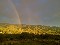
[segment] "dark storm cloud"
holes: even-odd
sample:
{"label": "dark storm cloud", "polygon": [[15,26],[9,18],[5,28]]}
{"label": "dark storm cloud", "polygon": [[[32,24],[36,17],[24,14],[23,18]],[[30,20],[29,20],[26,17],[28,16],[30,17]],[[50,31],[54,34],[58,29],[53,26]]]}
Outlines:
{"label": "dark storm cloud", "polygon": [[[37,24],[50,25],[60,25],[60,0],[12,0],[12,1],[14,4],[18,12],[21,19],[21,22],[27,24]],[[16,16],[14,15],[16,15],[11,6],[8,2],[7,0],[0,0],[1,4],[0,2],[0,17],[3,17],[1,18],[0,19],[1,23],[2,21],[1,22],[2,18],[4,22],[3,16],[4,17],[5,15],[5,18],[9,19],[10,21],[7,20],[7,22],[14,23],[17,21]],[[13,22],[13,20],[14,20],[14,21]]]}

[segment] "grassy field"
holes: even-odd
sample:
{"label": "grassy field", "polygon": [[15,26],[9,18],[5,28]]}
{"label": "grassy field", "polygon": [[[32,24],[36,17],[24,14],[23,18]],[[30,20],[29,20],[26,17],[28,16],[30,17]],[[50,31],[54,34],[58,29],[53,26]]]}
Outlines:
{"label": "grassy field", "polygon": [[44,40],[36,41],[30,41],[24,40],[26,41],[19,40],[21,41],[7,41],[0,43],[0,45],[60,45],[60,42],[58,41],[49,41],[51,40],[45,41],[47,40],[43,41]]}

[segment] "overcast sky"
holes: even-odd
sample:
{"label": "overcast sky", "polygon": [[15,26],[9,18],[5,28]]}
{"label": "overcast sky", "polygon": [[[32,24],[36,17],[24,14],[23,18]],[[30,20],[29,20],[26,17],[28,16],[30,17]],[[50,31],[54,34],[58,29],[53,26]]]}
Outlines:
{"label": "overcast sky", "polygon": [[[54,26],[52,25],[59,26],[60,26],[60,0],[9,0],[11,1],[7,0],[0,0],[0,22],[3,23],[19,23],[19,20],[20,20],[22,24],[36,24],[45,25],[49,25],[52,26],[50,25]],[[17,16],[16,11],[18,14],[18,16]],[[18,17],[19,16],[19,18]]]}

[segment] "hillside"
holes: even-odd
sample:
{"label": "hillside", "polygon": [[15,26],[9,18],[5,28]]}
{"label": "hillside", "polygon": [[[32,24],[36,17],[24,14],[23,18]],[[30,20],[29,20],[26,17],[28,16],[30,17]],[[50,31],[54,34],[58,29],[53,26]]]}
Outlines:
{"label": "hillside", "polygon": [[31,25],[21,24],[23,25],[15,24],[10,24],[4,23],[0,23],[0,45],[59,45],[60,43],[60,27],[52,26],[53,27],[41,25]]}
{"label": "hillside", "polygon": [[56,35],[60,35],[60,27],[52,26],[53,27],[41,25],[31,25],[21,24],[23,25],[16,24],[12,24],[4,23],[0,23],[0,34],[21,34],[22,32],[26,32],[36,34],[40,34],[38,35],[45,34],[51,34]]}

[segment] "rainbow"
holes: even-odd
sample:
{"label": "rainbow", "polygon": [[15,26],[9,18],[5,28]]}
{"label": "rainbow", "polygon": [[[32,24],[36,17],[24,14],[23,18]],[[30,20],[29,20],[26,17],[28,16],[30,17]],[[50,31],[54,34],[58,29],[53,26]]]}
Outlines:
{"label": "rainbow", "polygon": [[21,22],[18,11],[17,11],[16,7],[12,1],[13,0],[8,0],[9,3],[13,9],[18,19],[18,23],[21,24]]}

